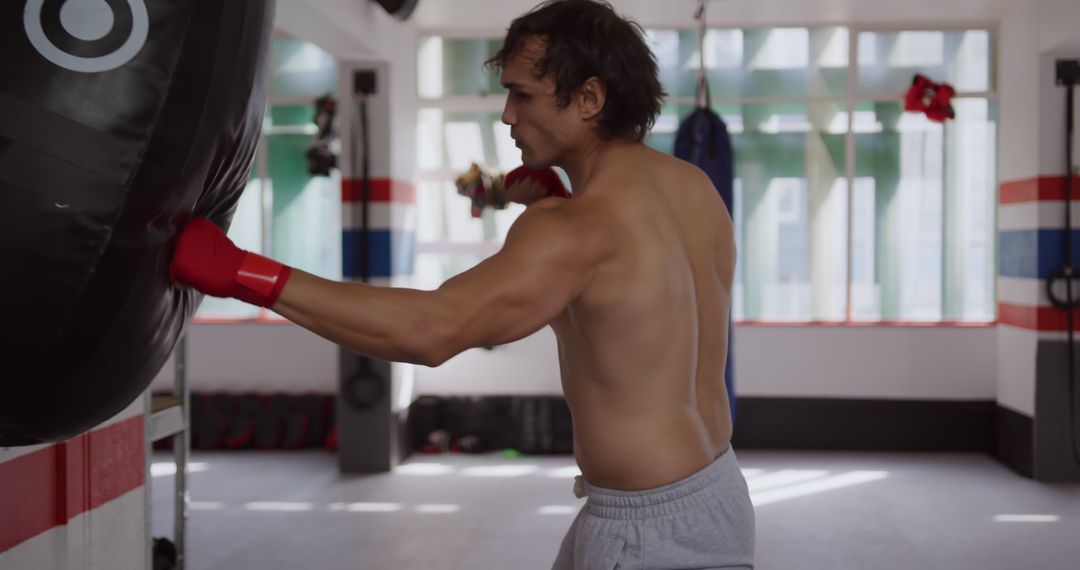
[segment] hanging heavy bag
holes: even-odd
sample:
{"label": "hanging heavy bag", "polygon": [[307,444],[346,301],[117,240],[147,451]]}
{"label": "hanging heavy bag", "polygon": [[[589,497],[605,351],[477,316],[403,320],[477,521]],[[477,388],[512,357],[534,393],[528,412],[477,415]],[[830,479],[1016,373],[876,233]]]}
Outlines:
{"label": "hanging heavy bag", "polygon": [[175,233],[193,216],[203,216],[226,228],[246,182],[265,110],[267,61],[274,9],[272,1],[191,2],[186,0],[112,0],[96,1],[29,0],[0,2],[0,149],[0,312],[6,319],[0,338],[0,447],[63,440],[90,428],[129,406],[156,375],[202,298],[193,291],[174,289],[166,274]]}
{"label": "hanging heavy bag", "polygon": [[[717,190],[729,211],[734,215],[734,156],[732,144],[727,126],[721,117],[710,108],[711,99],[706,79],[703,75],[699,80],[698,105],[681,123],[677,132],[674,151],[674,156],[693,164],[705,172]],[[734,422],[736,411],[736,400],[733,359],[733,326],[729,318],[728,329],[728,348],[725,369],[725,384],[728,394],[729,408]]]}

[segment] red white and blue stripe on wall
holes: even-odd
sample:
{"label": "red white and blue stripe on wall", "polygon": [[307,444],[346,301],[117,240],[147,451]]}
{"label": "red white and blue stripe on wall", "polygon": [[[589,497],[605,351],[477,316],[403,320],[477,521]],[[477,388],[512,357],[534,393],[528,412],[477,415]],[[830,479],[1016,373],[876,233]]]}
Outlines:
{"label": "red white and blue stripe on wall", "polygon": [[[998,319],[1000,324],[1033,331],[1054,333],[1066,330],[1066,312],[1052,306],[1046,291],[1047,278],[1063,261],[1065,232],[1066,178],[1062,176],[1040,176],[1025,179],[1002,182],[999,187],[998,234],[999,238]],[[1074,177],[1072,188],[1072,219],[1080,221],[1080,177]],[[1070,233],[1073,266],[1080,266],[1080,229],[1075,228]],[[1080,309],[1074,315],[1080,318]]]}
{"label": "red white and blue stripe on wall", "polygon": [[[368,249],[370,253],[370,276],[375,279],[382,279],[410,275],[414,272],[416,223],[416,189],[411,183],[387,178],[378,178],[370,180],[369,191],[370,195],[369,208],[370,234]],[[362,186],[360,180],[345,178],[342,183],[343,225],[342,245],[343,265],[343,275],[347,280],[361,277],[362,217]]]}

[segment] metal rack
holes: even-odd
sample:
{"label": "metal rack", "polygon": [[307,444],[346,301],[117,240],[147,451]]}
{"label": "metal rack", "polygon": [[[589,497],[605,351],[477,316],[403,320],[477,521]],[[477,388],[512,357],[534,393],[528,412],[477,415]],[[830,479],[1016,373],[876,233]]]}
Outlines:
{"label": "metal rack", "polygon": [[174,483],[174,533],[173,538],[177,553],[176,570],[184,570],[186,565],[186,537],[188,510],[187,472],[190,454],[190,395],[186,375],[187,340],[185,335],[179,340],[174,353],[174,394],[164,396],[152,396],[148,393],[145,398],[148,411],[146,426],[146,506],[147,544],[146,569],[153,570],[153,539],[151,529],[150,467],[152,463],[152,444],[167,437],[173,438],[173,455],[176,468]]}

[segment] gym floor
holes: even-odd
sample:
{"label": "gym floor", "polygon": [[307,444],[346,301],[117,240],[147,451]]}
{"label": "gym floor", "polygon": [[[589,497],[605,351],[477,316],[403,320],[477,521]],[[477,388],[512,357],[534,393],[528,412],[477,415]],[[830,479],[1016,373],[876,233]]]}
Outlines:
{"label": "gym floor", "polygon": [[[317,451],[292,453],[193,453],[190,481],[191,508],[188,531],[188,570],[289,569],[293,568],[402,570],[407,569],[548,569],[560,541],[581,503],[571,492],[576,468],[571,457],[503,457],[499,455],[414,455],[393,473],[367,476],[340,476],[332,454]],[[757,566],[758,570],[869,569],[1075,570],[1080,559],[1080,484],[1045,484],[1018,476],[987,455],[975,454],[743,451],[737,452],[755,503],[757,515]],[[152,484],[154,536],[170,536],[172,531],[172,454],[156,453]]]}

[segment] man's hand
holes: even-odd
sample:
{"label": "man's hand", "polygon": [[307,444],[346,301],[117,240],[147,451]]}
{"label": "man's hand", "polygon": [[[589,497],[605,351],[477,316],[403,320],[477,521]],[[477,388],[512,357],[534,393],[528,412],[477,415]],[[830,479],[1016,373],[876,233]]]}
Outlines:
{"label": "man's hand", "polygon": [[503,183],[508,201],[529,205],[541,199],[553,197],[571,198],[570,193],[552,168],[532,169],[522,166],[509,172],[505,177]]}
{"label": "man's hand", "polygon": [[252,304],[269,308],[274,305],[291,273],[291,268],[265,257],[236,247],[223,231],[206,218],[196,218],[183,228],[179,236],[170,269],[170,278],[178,284],[189,285],[208,295],[219,297],[233,297]]}

